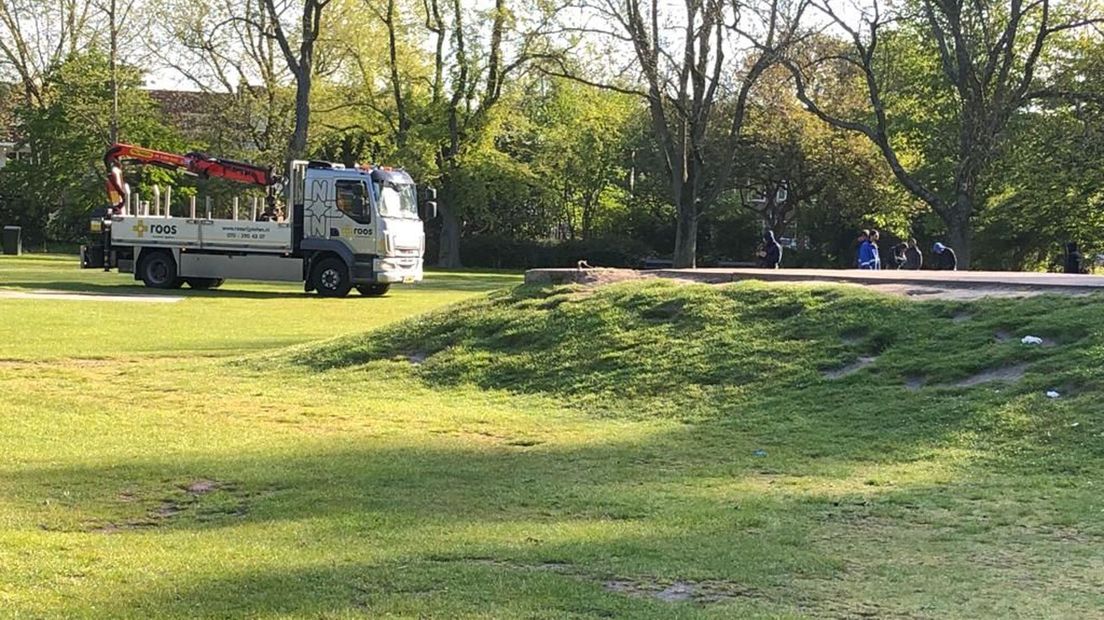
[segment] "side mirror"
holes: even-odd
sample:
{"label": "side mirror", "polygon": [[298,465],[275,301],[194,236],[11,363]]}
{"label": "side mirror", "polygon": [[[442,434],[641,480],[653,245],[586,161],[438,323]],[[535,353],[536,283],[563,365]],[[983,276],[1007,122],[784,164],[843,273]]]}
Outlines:
{"label": "side mirror", "polygon": [[437,217],[437,210],[438,204],[434,201],[427,201],[423,206],[423,221],[434,219]]}

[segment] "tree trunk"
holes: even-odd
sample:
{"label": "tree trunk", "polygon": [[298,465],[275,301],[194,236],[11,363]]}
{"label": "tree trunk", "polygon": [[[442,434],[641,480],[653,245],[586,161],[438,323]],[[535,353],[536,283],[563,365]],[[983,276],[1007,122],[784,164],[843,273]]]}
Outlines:
{"label": "tree trunk", "polygon": [[438,266],[446,268],[458,268],[462,266],[460,254],[461,232],[460,222],[456,211],[453,207],[455,194],[453,190],[450,175],[446,173],[441,179],[441,189],[438,210],[441,226],[439,237]]}
{"label": "tree trunk", "polygon": [[302,62],[303,69],[297,79],[295,105],[295,126],[289,144],[288,160],[304,159],[307,148],[310,111],[310,96],[312,77],[312,71],[309,62]]}
{"label": "tree trunk", "polygon": [[460,255],[460,228],[459,221],[455,213],[446,200],[441,202],[439,206],[439,215],[441,219],[441,230],[439,240],[438,266],[446,268],[458,268],[462,266]]}
{"label": "tree trunk", "polygon": [[698,227],[698,216],[692,205],[690,208],[680,207],[678,213],[677,220],[676,241],[673,262],[674,268],[696,268],[697,239]]}
{"label": "tree trunk", "polygon": [[591,235],[591,231],[593,224],[593,219],[597,197],[589,191],[585,193],[583,205],[581,238],[589,239]]}
{"label": "tree trunk", "polygon": [[957,198],[953,210],[945,220],[948,230],[948,240],[950,247],[956,252],[958,269],[965,270],[970,268],[972,251],[971,245],[972,239],[972,223],[973,201],[968,195],[960,193]]}
{"label": "tree trunk", "polygon": [[112,104],[109,131],[109,143],[114,144],[119,141],[119,90],[117,64],[118,54],[118,25],[116,21],[116,13],[117,9],[116,0],[111,0],[109,6],[109,39],[110,82],[112,98]]}

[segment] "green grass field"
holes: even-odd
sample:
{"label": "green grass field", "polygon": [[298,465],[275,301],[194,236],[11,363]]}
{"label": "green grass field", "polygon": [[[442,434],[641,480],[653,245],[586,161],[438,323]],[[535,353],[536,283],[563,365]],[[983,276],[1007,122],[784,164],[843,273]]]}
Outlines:
{"label": "green grass field", "polygon": [[[241,284],[164,304],[0,298],[0,617],[480,617],[484,618],[1099,617],[1104,606],[1104,336],[1101,297],[918,303],[847,288],[744,284],[715,287],[657,282],[534,290],[510,275],[433,273],[424,284],[378,299],[323,300],[289,286]],[[0,290],[145,294],[125,276],[75,270],[72,257],[0,258]],[[1021,345],[1025,333],[1047,338],[1043,347]],[[1007,381],[983,381],[994,370]]]}

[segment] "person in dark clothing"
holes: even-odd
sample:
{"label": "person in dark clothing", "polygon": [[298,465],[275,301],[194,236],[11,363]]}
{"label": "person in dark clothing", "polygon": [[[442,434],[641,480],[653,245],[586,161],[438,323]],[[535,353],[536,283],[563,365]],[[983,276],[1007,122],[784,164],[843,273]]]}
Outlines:
{"label": "person in dark clothing", "polygon": [[1064,273],[1071,274],[1081,274],[1086,273],[1083,267],[1083,261],[1076,242],[1070,242],[1066,244],[1066,251],[1064,265]]}
{"label": "person in dark clothing", "polygon": [[906,243],[901,243],[893,246],[893,257],[894,265],[897,270],[903,269],[907,261],[906,253],[908,246]]}
{"label": "person in dark clothing", "polygon": [[760,266],[769,269],[779,269],[782,256],[782,248],[776,239],[773,231],[767,230],[764,234],[764,240],[763,249],[760,254]]}
{"label": "person in dark clothing", "polygon": [[907,270],[921,270],[923,263],[923,256],[915,239],[910,239],[905,250],[905,262],[901,269]]}
{"label": "person in dark clothing", "polygon": [[935,255],[935,268],[939,270],[948,270],[953,271],[957,270],[957,257],[953,249],[938,242],[933,245],[933,251]]}
{"label": "person in dark clothing", "polygon": [[864,253],[869,240],[869,231],[865,229],[862,229],[857,240],[857,253],[855,267],[861,269],[863,268]]}

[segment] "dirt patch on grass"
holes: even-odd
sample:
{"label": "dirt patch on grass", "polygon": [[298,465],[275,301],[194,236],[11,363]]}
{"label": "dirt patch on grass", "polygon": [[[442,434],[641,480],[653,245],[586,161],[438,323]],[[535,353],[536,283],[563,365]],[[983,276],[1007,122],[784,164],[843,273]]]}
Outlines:
{"label": "dirt patch on grass", "polygon": [[956,387],[971,387],[988,383],[1015,383],[1021,381],[1029,368],[1028,364],[1018,364],[985,370],[963,379],[953,384]]}
{"label": "dirt patch on grass", "polygon": [[200,495],[212,492],[220,487],[220,483],[210,480],[202,479],[192,482],[184,487],[186,491],[192,494]]}
{"label": "dirt patch on grass", "polygon": [[632,597],[654,599],[669,603],[686,602],[703,605],[744,597],[765,597],[764,593],[739,583],[725,580],[674,580],[646,577],[633,578],[615,577],[599,577],[577,565],[556,561],[525,563],[488,557],[437,557],[430,560],[437,562],[459,562],[518,571],[550,572],[585,581],[600,581],[607,591]]}
{"label": "dirt patch on grass", "polygon": [[[198,479],[188,483],[177,485],[173,494],[163,498],[153,507],[148,509],[139,516],[96,524],[83,529],[89,531],[107,534],[160,527],[189,511],[196,513],[196,519],[207,520],[222,516],[242,516],[247,513],[246,496],[236,492],[236,488],[232,485],[212,479]],[[138,504],[142,498],[135,492],[128,490],[117,495],[117,501],[126,504]],[[225,499],[215,500],[215,506],[206,505],[203,500],[218,491],[231,494],[230,502]]]}
{"label": "dirt patch on grass", "polygon": [[710,604],[742,597],[759,597],[763,595],[754,589],[735,582],[720,580],[705,580],[697,581],[683,580],[673,581],[646,579],[612,579],[604,582],[603,587],[608,591],[639,598],[650,598],[669,603],[688,602],[699,604]]}
{"label": "dirt patch on grass", "polygon": [[837,380],[852,375],[873,364],[878,360],[877,356],[861,356],[855,361],[847,365],[840,368],[826,370],[823,373],[826,378],[830,380]]}
{"label": "dirt patch on grass", "polygon": [[927,382],[927,378],[920,376],[909,376],[905,378],[905,387],[910,391],[917,391],[923,388]]}

